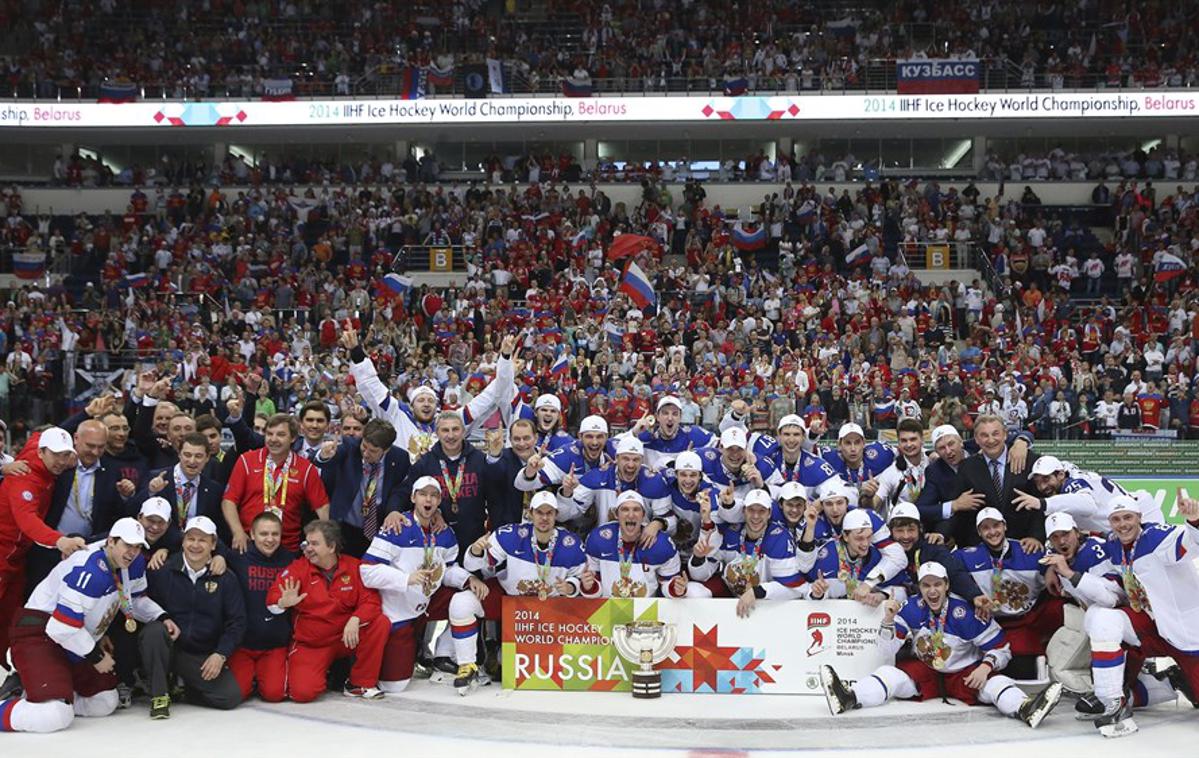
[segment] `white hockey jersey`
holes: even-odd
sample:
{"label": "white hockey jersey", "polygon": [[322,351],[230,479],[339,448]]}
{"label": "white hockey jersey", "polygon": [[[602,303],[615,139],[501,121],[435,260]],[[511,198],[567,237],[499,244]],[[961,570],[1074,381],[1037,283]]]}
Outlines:
{"label": "white hockey jersey", "polygon": [[1179,526],[1147,524],[1134,544],[1126,548],[1115,537],[1106,543],[1106,554],[1120,576],[1132,608],[1145,610],[1153,619],[1161,636],[1173,646],[1188,654],[1199,655],[1199,575],[1193,562],[1199,554],[1199,529],[1189,523]]}
{"label": "white hockey jersey", "polygon": [[[47,636],[71,654],[84,658],[93,651],[97,642],[106,632],[110,624],[120,613],[120,600],[115,579],[104,551],[104,542],[94,542],[56,565],[48,577],[39,583],[26,603],[25,608],[50,614],[46,629]],[[129,595],[133,619],[145,623],[163,616],[164,610],[147,595],[146,564],[144,556],[139,555],[127,570],[120,570],[121,589]]]}
{"label": "white hockey jersey", "polygon": [[621,541],[619,523],[612,522],[596,527],[588,536],[584,547],[587,558],[587,568],[597,575],[598,588],[590,593],[584,592],[588,597],[650,597],[659,595],[671,596],[670,581],[682,571],[677,549],[665,533],[659,532],[656,540],[647,550],[638,544],[628,545]]}
{"label": "white hockey jersey", "polygon": [[910,598],[896,616],[894,634],[880,628],[879,645],[890,654],[895,654],[910,638],[915,657],[936,671],[949,674],[963,670],[987,658],[995,671],[1000,671],[1010,663],[1011,653],[1003,631],[994,619],[984,623],[976,617],[971,603],[955,595],[950,595],[941,612],[933,614],[921,596]]}
{"label": "white hockey jersey", "polygon": [[974,578],[978,586],[994,603],[994,615],[1001,618],[1023,615],[1032,609],[1045,587],[1043,568],[1038,561],[1045,555],[1043,550],[1028,554],[1017,540],[1007,539],[999,556],[993,555],[985,544],[959,549],[954,552]]}
{"label": "white hockey jersey", "polygon": [[565,581],[576,587],[572,597],[580,592],[579,579],[586,564],[582,540],[564,528],[557,527],[551,540],[544,546],[534,544],[535,532],[531,524],[508,524],[497,529],[492,536],[488,550],[482,557],[475,556],[468,549],[463,559],[463,566],[468,571],[495,577],[507,595],[520,596],[556,597],[561,595],[554,586],[560,581]]}
{"label": "white hockey jersey", "polygon": [[[384,615],[393,623],[408,621],[425,613],[431,598],[443,584],[456,588],[465,587],[470,574],[456,563],[459,551],[456,537],[452,529],[446,527],[437,532],[427,531],[414,520],[395,533],[381,532],[372,540],[360,563],[360,573],[364,585],[379,590]],[[427,586],[409,584],[410,575],[416,570],[434,568],[434,580]]]}

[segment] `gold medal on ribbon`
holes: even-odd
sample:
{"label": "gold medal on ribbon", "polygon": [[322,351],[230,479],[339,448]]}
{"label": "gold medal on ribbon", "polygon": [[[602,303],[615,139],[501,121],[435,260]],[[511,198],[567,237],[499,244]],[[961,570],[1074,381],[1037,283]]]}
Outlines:
{"label": "gold medal on ribbon", "polygon": [[126,631],[131,634],[136,632],[138,627],[137,621],[130,617],[126,619],[124,626]]}

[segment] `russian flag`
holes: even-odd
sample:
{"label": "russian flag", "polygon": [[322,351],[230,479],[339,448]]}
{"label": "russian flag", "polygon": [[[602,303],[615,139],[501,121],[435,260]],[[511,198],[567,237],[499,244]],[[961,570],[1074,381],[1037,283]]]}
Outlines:
{"label": "russian flag", "polygon": [[98,103],[126,103],[135,101],[138,97],[138,86],[132,82],[124,81],[111,81],[100,84]]}
{"label": "russian flag", "polygon": [[16,253],[12,255],[13,271],[17,278],[29,280],[36,279],[44,275],[46,270],[46,255],[43,251],[33,253]]}
{"label": "russian flag", "polygon": [[656,296],[652,286],[647,276],[635,262],[630,261],[625,269],[620,286],[620,291],[628,295],[639,308],[645,308],[656,303]]}
{"label": "russian flag", "polygon": [[563,351],[551,366],[550,375],[555,378],[561,378],[565,376],[569,373],[570,365],[569,355]]}
{"label": "russian flag", "polygon": [[454,69],[453,65],[442,67],[435,64],[428,66],[425,70],[426,80],[427,84],[438,86],[452,86],[454,79]]}
{"label": "russian flag", "polygon": [[562,93],[567,97],[591,97],[593,94],[593,86],[591,80],[571,77],[566,77],[561,80]]}
{"label": "russian flag", "polygon": [[613,239],[608,249],[607,260],[614,262],[624,258],[634,256],[645,250],[656,251],[659,246],[655,240],[647,236],[623,233]]}
{"label": "russian flag", "polygon": [[723,91],[725,96],[739,96],[744,95],[748,91],[749,85],[748,79],[742,76],[733,78],[731,77],[725,78],[723,85]]}
{"label": "russian flag", "polygon": [[1157,258],[1154,268],[1154,280],[1158,282],[1164,282],[1169,281],[1185,274],[1187,267],[1186,263],[1179,257],[1170,253],[1162,252]]}
{"label": "russian flag", "polygon": [[150,274],[143,272],[138,273],[126,274],[123,278],[123,282],[126,287],[138,289],[150,286],[154,282]]}
{"label": "russian flag", "polygon": [[422,77],[423,69],[412,67],[406,67],[401,71],[400,94],[400,98],[407,100],[422,99],[425,95],[424,81]]}
{"label": "russian flag", "polygon": [[868,249],[868,245],[864,243],[846,254],[845,261],[849,266],[855,266],[866,262],[869,258]]}
{"label": "russian flag", "polygon": [[731,239],[733,246],[737,249],[743,251],[754,251],[763,249],[767,243],[767,235],[764,225],[758,225],[754,231],[746,231],[741,221],[733,227]]}
{"label": "russian flag", "polygon": [[394,297],[403,297],[413,288],[414,282],[410,277],[405,277],[393,272],[385,275],[380,282],[382,286],[382,293]]}

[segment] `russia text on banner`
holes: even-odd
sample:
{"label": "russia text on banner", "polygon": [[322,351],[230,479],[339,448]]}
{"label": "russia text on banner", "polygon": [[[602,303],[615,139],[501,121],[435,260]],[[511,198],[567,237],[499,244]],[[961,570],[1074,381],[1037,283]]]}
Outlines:
{"label": "russia text on banner", "polygon": [[505,597],[503,601],[503,685],[504,689],[576,691],[629,691],[629,675],[637,666],[622,658],[611,641],[613,626],[639,621],[658,621],[674,624],[677,635],[675,649],[655,668],[661,672],[663,693],[790,694],[820,694],[819,667],[832,664],[846,680],[856,680],[893,661],[875,645],[883,611],[850,600],[758,602],[751,618],[738,618],[735,599],[687,600],[648,598],[626,599],[549,599]]}

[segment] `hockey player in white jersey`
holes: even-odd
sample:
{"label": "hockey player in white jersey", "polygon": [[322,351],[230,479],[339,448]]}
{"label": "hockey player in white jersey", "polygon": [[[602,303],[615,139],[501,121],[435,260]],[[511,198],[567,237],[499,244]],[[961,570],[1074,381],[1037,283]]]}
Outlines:
{"label": "hockey player in white jersey", "polygon": [[470,694],[485,679],[477,660],[477,644],[480,619],[500,620],[503,596],[533,596],[542,600],[552,597],[577,597],[586,560],[581,540],[570,532],[556,525],[559,503],[551,492],[537,492],[530,501],[531,523],[505,525],[481,538],[469,548],[463,558],[463,565],[483,586],[482,591],[465,591],[457,593],[449,603],[449,616],[456,658],[459,668],[454,684],[460,695]]}
{"label": "hockey player in white jersey", "polygon": [[1107,556],[1119,574],[1129,605],[1116,608],[1089,607],[1084,622],[1092,653],[1092,673],[1096,696],[1105,708],[1094,723],[1104,737],[1119,737],[1138,731],[1132,716],[1133,702],[1123,688],[1133,672],[1139,672],[1147,656],[1168,656],[1174,659],[1179,669],[1170,682],[1196,706],[1199,689],[1199,577],[1193,561],[1199,553],[1199,501],[1178,494],[1178,512],[1185,520],[1184,525],[1144,524],[1137,503],[1128,497],[1112,501],[1109,521],[1113,537],[1106,543]]}
{"label": "hockey player in white jersey", "polygon": [[773,504],[766,490],[754,489],[746,495],[744,524],[724,524],[718,533],[710,532],[697,542],[687,566],[690,577],[694,579],[692,596],[713,596],[711,588],[702,584],[715,576],[720,576],[730,596],[738,599],[737,612],[740,617],[748,617],[759,599],[786,600],[807,597],[809,588],[796,560],[795,546],[787,529],[771,520]]}
{"label": "hockey player in white jersey", "polygon": [[585,542],[587,565],[581,580],[581,594],[586,597],[651,597],[660,594],[667,597],[683,597],[694,591],[682,573],[678,552],[667,535],[659,531],[650,545],[643,545],[646,524],[649,518],[649,509],[641,495],[631,489],[619,494],[614,512],[615,521],[602,524],[591,531]]}
{"label": "hockey player in white jersey", "polygon": [[[110,715],[119,705],[114,657],[102,641],[111,622],[121,623],[132,634],[139,624],[164,618],[163,609],[147,596],[146,563],[141,551],[147,546],[143,528],[133,517],[117,520],[105,541],[92,544],[58,563],[48,577],[38,584],[14,623],[11,650],[12,660],[25,685],[25,697],[0,701],[0,731],[51,732],[68,728],[75,716],[98,717]],[[179,635],[179,628],[167,618],[163,621],[173,638]]]}
{"label": "hockey player in white jersey", "polygon": [[[1047,537],[1052,548],[1041,561],[1047,568],[1047,577],[1054,577],[1066,597],[1073,601],[1065,606],[1064,624],[1051,638],[1046,652],[1051,678],[1062,683],[1066,689],[1081,696],[1075,706],[1076,718],[1092,721],[1104,712],[1105,706],[1092,692],[1091,651],[1085,631],[1085,612],[1090,606],[1113,608],[1128,602],[1120,582],[1119,574],[1107,556],[1106,540],[1081,533],[1070,514],[1062,512],[1050,515],[1046,520]],[[1145,707],[1176,700],[1177,696],[1172,684],[1142,672],[1132,690],[1133,707]]]}
{"label": "hockey player in white jersey", "polygon": [[865,509],[853,509],[845,515],[840,536],[829,540],[819,549],[815,565],[808,573],[808,581],[822,586],[811,591],[811,599],[853,598],[873,608],[889,598],[904,602],[907,596],[904,584],[906,578],[901,571],[887,580],[875,579],[864,592],[858,590],[884,559],[880,550],[870,543],[875,526]]}
{"label": "hockey player in white jersey", "polygon": [[848,687],[830,666],[822,666],[821,679],[831,714],[837,715],[851,709],[879,706],[894,698],[923,700],[952,697],[970,706],[979,703],[993,705],[1002,713],[1036,728],[1060,700],[1062,685],[1055,682],[1036,695],[1027,697],[1010,677],[1000,674],[1012,657],[1002,630],[993,619],[985,623],[977,618],[970,603],[949,593],[947,572],[941,564],[929,561],[918,568],[920,596],[909,599],[905,604],[888,599],[877,643],[892,656],[910,640],[913,657],[898,661],[895,666],[884,666]]}
{"label": "hockey player in white jersey", "polygon": [[432,477],[424,476],[417,479],[412,490],[412,519],[395,531],[384,530],[373,539],[362,559],[359,571],[364,585],[380,591],[383,612],[392,626],[380,670],[379,689],[392,694],[403,692],[412,678],[418,649],[428,620],[444,620],[455,590],[468,586],[477,593],[482,591],[483,583],[457,564],[459,550],[454,531],[446,525],[434,525],[434,515],[439,509],[442,497],[441,485]]}
{"label": "hockey player in white jersey", "polygon": [[[358,391],[374,415],[390,422],[396,428],[397,436],[394,445],[407,451],[414,463],[436,443],[434,420],[439,410],[437,393],[432,387],[418,386],[409,390],[406,404],[393,396],[387,386],[379,379],[375,365],[359,344],[357,332],[352,329],[342,331],[341,344],[350,351],[350,371]],[[512,359],[517,340],[514,335],[506,335],[501,342],[500,355],[496,365],[496,377],[460,412],[468,437],[499,404],[503,387],[513,385],[514,371]]]}
{"label": "hockey player in white jersey", "polygon": [[677,521],[676,531],[673,540],[681,555],[689,556],[693,546],[703,530],[705,512],[709,520],[708,527],[712,528],[711,513],[718,510],[716,490],[704,483],[702,459],[694,451],[683,451],[674,461],[674,480],[668,483],[674,515]]}
{"label": "hockey player in white jersey", "polygon": [[1164,516],[1152,495],[1144,491],[1129,493],[1120,484],[1094,472],[1084,471],[1051,455],[1038,457],[1031,469],[1029,478],[1036,489],[1035,493],[1017,491],[1013,493],[1013,505],[1020,510],[1034,509],[1043,511],[1048,516],[1057,513],[1068,513],[1083,531],[1103,533],[1109,529],[1108,517],[1114,498],[1128,496],[1138,501],[1144,523],[1165,523]]}
{"label": "hockey player in white jersey", "polygon": [[782,477],[769,459],[759,457],[748,451],[747,435],[742,428],[734,426],[724,430],[720,437],[720,449],[704,449],[699,452],[703,464],[705,481],[720,491],[721,508],[716,515],[717,520],[729,523],[740,523],[744,518],[741,512],[747,493],[754,489],[767,489],[774,492],[784,483]]}
{"label": "hockey player in white jersey", "polygon": [[[841,535],[846,514],[850,511],[850,498],[856,491],[839,477],[833,477],[819,486],[817,494],[820,512],[815,518],[807,518],[806,511],[802,530],[797,542],[797,554],[801,570],[809,573],[815,565],[819,549],[829,541],[837,538]],[[881,553],[882,559],[868,573],[865,581],[858,586],[852,598],[861,600],[876,586],[893,578],[906,569],[907,559],[903,550],[893,539],[886,524],[878,514],[871,510],[862,509],[873,527],[871,542]]]}
{"label": "hockey player in white jersey", "polygon": [[540,448],[527,462],[514,481],[515,488],[523,492],[533,492],[546,487],[559,486],[567,476],[580,477],[592,470],[604,468],[611,464],[615,456],[615,448],[609,439],[609,428],[606,421],[598,415],[591,415],[581,419],[579,433],[579,440],[557,449]]}
{"label": "hockey player in white jersey", "polygon": [[674,533],[677,520],[674,514],[670,490],[662,474],[650,471],[644,464],[644,446],[637,437],[623,436],[618,439],[615,465],[604,469],[594,469],[578,477],[567,475],[559,488],[559,516],[564,523],[582,519],[587,525],[602,524],[615,519],[615,508],[622,493],[629,490],[639,493],[650,514],[650,520],[643,532],[642,545],[647,548],[652,545],[659,532],[669,535]]}
{"label": "hockey player in white jersey", "polygon": [[897,452],[892,463],[879,474],[862,482],[859,488],[859,505],[871,507],[886,518],[894,506],[900,502],[916,503],[924,485],[925,471],[930,461],[924,450],[923,426],[918,419],[901,419],[897,425]]}
{"label": "hockey player in white jersey", "polygon": [[811,442],[807,428],[800,415],[790,414],[782,417],[777,424],[777,437],[755,432],[749,437],[749,449],[756,457],[769,459],[785,482],[795,482],[805,487],[805,497],[813,498],[817,486],[838,474],[822,457],[810,452],[815,449]]}

